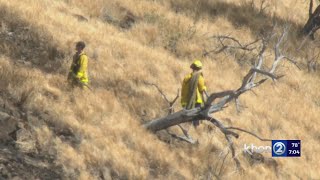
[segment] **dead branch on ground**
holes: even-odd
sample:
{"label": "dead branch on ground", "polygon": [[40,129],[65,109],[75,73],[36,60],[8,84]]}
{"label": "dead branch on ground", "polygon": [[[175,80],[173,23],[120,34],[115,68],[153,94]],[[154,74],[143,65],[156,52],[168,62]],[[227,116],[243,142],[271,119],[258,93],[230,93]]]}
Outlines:
{"label": "dead branch on ground", "polygon": [[[259,52],[257,61],[254,67],[250,69],[246,76],[243,78],[241,86],[235,90],[229,90],[211,94],[203,108],[195,108],[188,110],[184,109],[166,116],[152,120],[145,124],[144,123],[144,127],[152,132],[156,132],[160,130],[169,128],[169,127],[192,121],[199,120],[205,120],[211,123],[219,129],[224,135],[229,146],[229,148],[238,170],[242,170],[240,162],[235,155],[235,150],[233,144],[232,137],[238,138],[240,135],[233,131],[236,130],[248,133],[261,140],[270,140],[268,139],[262,138],[249,131],[234,127],[226,127],[217,119],[211,115],[215,113],[221,111],[226,107],[228,103],[234,100],[239,98],[239,96],[246,92],[251,90],[259,86],[265,82],[269,79],[275,81],[284,76],[280,75],[276,75],[275,73],[278,66],[281,61],[285,60],[296,65],[295,61],[282,54],[280,47],[284,40],[288,32],[286,27],[283,32],[278,39],[277,43],[274,47],[274,60],[272,65],[270,69],[266,70],[262,69],[262,65],[264,61],[264,54],[266,50],[266,41],[262,39],[262,46],[260,52]],[[264,78],[257,79],[258,74]]]}
{"label": "dead branch on ground", "polygon": [[[157,84],[144,81],[146,82],[143,82],[147,85],[152,86],[154,86],[158,91],[161,95],[163,99],[167,102],[169,107],[168,114],[169,115],[173,113],[174,113],[174,107],[173,107],[175,103],[178,99],[179,98],[180,90],[178,89],[176,97],[171,101],[170,101]],[[178,126],[181,130],[183,132],[184,136],[180,136],[172,133],[167,130],[166,131],[171,137],[187,142],[191,144],[196,144],[197,142],[196,140],[192,140],[194,139],[189,135],[187,130],[183,128],[179,123]]]}

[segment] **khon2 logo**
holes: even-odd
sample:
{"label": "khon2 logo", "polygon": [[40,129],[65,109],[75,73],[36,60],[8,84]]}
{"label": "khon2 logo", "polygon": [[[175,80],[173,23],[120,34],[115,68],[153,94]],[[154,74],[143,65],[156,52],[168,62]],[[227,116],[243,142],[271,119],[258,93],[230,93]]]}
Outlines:
{"label": "khon2 logo", "polygon": [[280,156],[281,155],[285,154],[286,152],[286,145],[284,143],[280,142],[276,142],[273,146],[272,149],[273,147],[273,153]]}
{"label": "khon2 logo", "polygon": [[300,157],[301,155],[301,141],[299,140],[272,140],[272,157]]}

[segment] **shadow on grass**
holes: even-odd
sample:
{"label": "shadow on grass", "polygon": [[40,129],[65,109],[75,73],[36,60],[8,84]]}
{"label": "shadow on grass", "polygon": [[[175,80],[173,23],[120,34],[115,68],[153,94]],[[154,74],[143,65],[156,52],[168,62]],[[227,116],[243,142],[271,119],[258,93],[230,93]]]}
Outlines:
{"label": "shadow on grass", "polygon": [[43,71],[49,73],[58,73],[62,64],[61,60],[65,57],[65,53],[57,48],[57,44],[54,40],[54,37],[48,32],[44,29],[36,26],[29,23],[19,14],[13,11],[4,5],[0,5],[0,54],[4,55],[11,58],[11,59],[15,60],[15,63],[20,63],[34,67],[38,68]]}
{"label": "shadow on grass", "polygon": [[[269,9],[261,10],[251,3],[243,2],[239,5],[221,1],[209,0],[200,0],[198,4],[197,4],[191,0],[171,0],[171,8],[177,13],[184,13],[192,17],[196,21],[200,18],[207,16],[213,21],[219,17],[223,17],[231,23],[235,29],[244,27],[249,29],[251,34],[258,38],[265,37],[270,37],[271,34],[276,33],[278,34],[283,31],[284,27],[289,27],[289,32],[286,39],[283,43],[283,47],[282,51],[287,55],[292,57],[301,58],[300,66],[306,66],[305,58],[309,56],[311,50],[316,48],[319,40],[314,41],[311,40],[307,37],[302,35],[302,31],[304,24],[300,24],[294,21],[276,15],[266,11]],[[276,36],[274,36],[268,46],[272,49],[276,41]],[[221,34],[228,33],[221,30]],[[319,39],[319,36],[315,38]]]}
{"label": "shadow on grass", "polygon": [[214,19],[217,17],[221,16],[225,17],[228,21],[232,23],[235,28],[244,26],[249,28],[253,34],[262,36],[273,28],[274,24],[277,24],[278,26],[289,25],[294,32],[298,35],[302,29],[303,25],[290,20],[284,19],[275,15],[270,15],[265,12],[255,7],[250,3],[241,3],[241,5],[238,5],[220,1],[201,0],[196,6],[191,0],[187,0],[183,2],[179,1],[171,1],[171,7],[177,12],[183,12],[194,13],[195,20],[204,15],[208,15]]}

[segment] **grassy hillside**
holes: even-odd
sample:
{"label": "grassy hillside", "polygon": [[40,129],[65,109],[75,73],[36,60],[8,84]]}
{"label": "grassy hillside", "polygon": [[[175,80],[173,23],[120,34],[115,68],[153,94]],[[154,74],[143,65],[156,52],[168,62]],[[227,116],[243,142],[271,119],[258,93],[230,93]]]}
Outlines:
{"label": "grassy hillside", "polygon": [[[267,1],[265,10],[260,8],[260,1],[223,0],[140,0],[91,0],[27,0],[0,0],[0,99],[1,111],[5,112],[27,129],[33,141],[28,143],[17,140],[12,144],[7,141],[1,145],[1,154],[8,148],[24,157],[34,158],[47,165],[42,167],[38,163],[31,165],[29,160],[22,164],[38,169],[50,170],[60,178],[67,179],[156,179],[214,179],[213,173],[218,174],[223,158],[229,151],[223,136],[216,128],[204,123],[197,129],[190,128],[190,134],[201,142],[197,145],[190,145],[169,137],[163,131],[155,135],[142,129],[141,123],[167,114],[167,105],[155,88],[148,86],[144,82],[156,83],[170,98],[174,98],[184,76],[190,71],[189,66],[194,58],[201,58],[204,65],[204,74],[209,92],[215,92],[237,88],[241,83],[242,78],[251,67],[258,49],[246,54],[243,59],[241,49],[202,57],[203,53],[219,46],[219,42],[209,37],[216,35],[231,35],[244,43],[248,43],[271,32],[280,33],[285,25],[290,27],[288,38],[283,48],[284,52],[297,60],[301,70],[287,62],[283,62],[277,74],[286,74],[283,78],[275,83],[269,81],[255,90],[255,95],[250,92],[240,97],[241,104],[246,107],[239,114],[232,105],[216,115],[224,124],[245,128],[267,138],[276,139],[302,139],[302,158],[278,158],[276,168],[265,163],[251,163],[242,153],[244,144],[269,145],[269,142],[261,142],[250,136],[243,134],[234,142],[237,149],[237,155],[245,169],[243,173],[235,172],[235,166],[230,154],[226,159],[220,175],[224,179],[244,178],[283,179],[320,179],[320,156],[316,153],[320,147],[320,96],[319,89],[320,83],[319,72],[308,73],[307,63],[312,54],[319,54],[318,41],[305,43],[301,50],[297,50],[304,38],[298,35],[299,30],[307,19],[308,3],[303,0]],[[93,92],[78,89],[70,90],[67,86],[66,77],[74,50],[74,43],[80,40],[87,42],[86,52],[89,57],[89,73]],[[274,37],[269,43],[265,58],[269,66],[273,59]],[[27,177],[45,177],[35,174],[28,176],[31,171],[21,166],[21,173],[25,173]],[[172,127],[170,131],[180,134],[179,129]],[[174,109],[181,109],[178,102]]]}

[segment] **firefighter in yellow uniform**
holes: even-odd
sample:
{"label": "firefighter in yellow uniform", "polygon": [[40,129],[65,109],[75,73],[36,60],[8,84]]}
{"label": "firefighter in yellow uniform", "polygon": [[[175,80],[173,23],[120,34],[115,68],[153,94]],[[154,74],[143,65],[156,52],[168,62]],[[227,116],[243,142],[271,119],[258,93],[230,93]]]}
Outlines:
{"label": "firefighter in yellow uniform", "polygon": [[[181,99],[181,103],[182,107],[186,109],[190,109],[198,107],[201,107],[204,103],[204,92],[206,95],[206,90],[205,81],[201,70],[202,68],[202,64],[200,60],[196,60],[191,64],[190,68],[192,69],[192,73],[186,75],[184,79],[182,84]],[[199,124],[199,121],[193,121],[193,124],[196,128]]]}
{"label": "firefighter in yellow uniform", "polygon": [[76,52],[73,57],[73,61],[71,65],[69,74],[68,75],[68,80],[72,87],[80,87],[84,89],[86,89],[88,86],[89,81],[87,72],[88,64],[88,58],[84,51],[85,45],[85,43],[81,41],[76,43]]}

